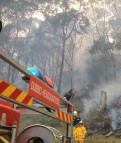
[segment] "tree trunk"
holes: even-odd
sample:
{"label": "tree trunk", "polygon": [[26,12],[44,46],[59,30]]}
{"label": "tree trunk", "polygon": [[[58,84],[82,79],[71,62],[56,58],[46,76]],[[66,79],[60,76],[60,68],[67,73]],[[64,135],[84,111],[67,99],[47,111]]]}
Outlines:
{"label": "tree trunk", "polygon": [[65,46],[65,40],[66,42],[65,38],[61,39],[63,40],[63,44],[62,55],[62,60],[60,70],[59,76],[59,80],[58,93],[61,93],[61,86],[62,80],[63,70],[64,64],[64,60]]}

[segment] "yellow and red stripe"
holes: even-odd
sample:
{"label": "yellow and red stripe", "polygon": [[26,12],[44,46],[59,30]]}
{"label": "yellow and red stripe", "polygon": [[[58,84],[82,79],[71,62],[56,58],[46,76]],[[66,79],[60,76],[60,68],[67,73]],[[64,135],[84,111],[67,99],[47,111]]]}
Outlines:
{"label": "yellow and red stripe", "polygon": [[59,110],[56,110],[56,117],[68,123],[72,123],[72,115],[66,113]]}
{"label": "yellow and red stripe", "polygon": [[32,106],[32,96],[28,95],[29,94],[23,91],[17,87],[13,85],[8,83],[8,82],[5,81],[0,79],[0,93],[1,95],[9,98],[16,101],[26,105],[28,106]]}

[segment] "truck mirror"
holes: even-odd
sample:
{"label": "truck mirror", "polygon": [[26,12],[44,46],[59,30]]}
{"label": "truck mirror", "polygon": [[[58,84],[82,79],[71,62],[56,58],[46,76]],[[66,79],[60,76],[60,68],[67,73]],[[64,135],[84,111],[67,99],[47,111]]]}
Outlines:
{"label": "truck mirror", "polygon": [[0,33],[2,30],[2,23],[0,19]]}

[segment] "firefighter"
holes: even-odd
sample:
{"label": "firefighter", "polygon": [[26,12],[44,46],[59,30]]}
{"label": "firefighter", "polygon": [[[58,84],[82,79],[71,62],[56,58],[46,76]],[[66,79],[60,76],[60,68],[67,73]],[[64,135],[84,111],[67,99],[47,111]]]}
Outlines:
{"label": "firefighter", "polygon": [[75,135],[75,131],[79,122],[80,122],[81,118],[80,117],[80,113],[79,115],[77,111],[74,111],[73,116],[73,138]]}
{"label": "firefighter", "polygon": [[86,135],[86,129],[84,125],[82,119],[78,124],[74,132],[74,137],[76,141],[76,143],[83,143]]}
{"label": "firefighter", "polygon": [[80,114],[76,111],[74,111],[73,116],[73,126],[77,125],[81,119],[80,116]]}
{"label": "firefighter", "polygon": [[77,111],[74,111],[73,114],[73,118],[74,120],[77,116]]}
{"label": "firefighter", "polygon": [[76,127],[75,124],[76,126],[75,121],[77,117],[77,111],[74,111],[73,114],[73,138],[74,136],[74,135]]}

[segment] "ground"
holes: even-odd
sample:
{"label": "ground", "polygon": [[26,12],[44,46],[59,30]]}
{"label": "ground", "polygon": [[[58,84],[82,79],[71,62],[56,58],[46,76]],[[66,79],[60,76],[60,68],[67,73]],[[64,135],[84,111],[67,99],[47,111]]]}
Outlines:
{"label": "ground", "polygon": [[85,142],[83,143],[121,143],[121,139],[120,139],[113,137],[106,137],[102,135],[92,135],[94,136],[90,136],[85,138]]}

